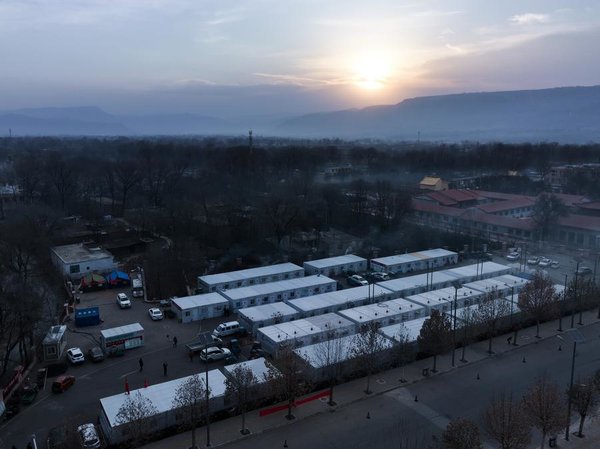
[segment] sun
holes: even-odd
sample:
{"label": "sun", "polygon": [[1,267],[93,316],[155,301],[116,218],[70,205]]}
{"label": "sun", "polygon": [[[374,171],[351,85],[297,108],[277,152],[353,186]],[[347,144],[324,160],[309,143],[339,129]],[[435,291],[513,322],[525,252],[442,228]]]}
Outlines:
{"label": "sun", "polygon": [[355,84],[359,87],[366,90],[378,90],[383,88],[387,83],[390,73],[390,65],[387,60],[381,57],[372,56],[362,58],[356,61],[354,65],[354,76]]}

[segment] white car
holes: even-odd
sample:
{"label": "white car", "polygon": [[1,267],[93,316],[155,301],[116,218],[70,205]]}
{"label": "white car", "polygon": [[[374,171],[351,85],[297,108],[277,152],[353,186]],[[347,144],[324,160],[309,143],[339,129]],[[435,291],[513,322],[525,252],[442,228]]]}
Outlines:
{"label": "white car", "polygon": [[554,269],[558,269],[560,267],[560,263],[558,261],[554,260],[553,260],[550,265],[550,267]]}
{"label": "white car", "polygon": [[231,351],[226,348],[210,347],[200,352],[200,359],[204,361],[216,361],[224,359],[231,355]]}
{"label": "white car", "polygon": [[516,252],[512,252],[507,255],[506,258],[509,261],[518,261],[520,258],[520,254]]}
{"label": "white car", "polygon": [[530,265],[536,265],[538,264],[540,260],[539,257],[535,256],[531,256],[527,261],[527,264]]}
{"label": "white car", "polygon": [[76,347],[67,350],[67,355],[69,362],[75,365],[75,364],[79,364],[85,362],[85,358],[83,353],[80,348]]}
{"label": "white car", "polygon": [[386,281],[390,279],[389,275],[387,273],[383,272],[375,272],[373,273],[372,274],[372,278],[377,281]]}
{"label": "white car", "polygon": [[162,320],[164,317],[162,311],[158,308],[150,308],[148,311],[148,313],[151,319],[154,320]]}
{"label": "white car", "polygon": [[362,286],[369,285],[368,281],[361,276],[359,275],[352,275],[348,277],[348,281],[351,285],[358,286]]}
{"label": "white car", "polygon": [[553,260],[544,257],[540,259],[539,264],[540,267],[548,267],[551,265],[552,261]]}
{"label": "white car", "polygon": [[117,296],[117,302],[120,308],[124,309],[125,308],[131,308],[131,302],[130,300],[125,293],[118,293]]}
{"label": "white car", "polygon": [[101,447],[100,439],[98,433],[94,424],[89,423],[81,425],[77,428],[82,447],[86,449],[97,449]]}

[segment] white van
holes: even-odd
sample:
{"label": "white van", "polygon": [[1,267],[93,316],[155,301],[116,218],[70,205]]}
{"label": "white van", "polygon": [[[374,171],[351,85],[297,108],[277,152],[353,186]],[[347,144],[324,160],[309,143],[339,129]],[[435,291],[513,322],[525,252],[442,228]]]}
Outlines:
{"label": "white van", "polygon": [[213,330],[212,335],[220,338],[225,336],[234,335],[240,333],[245,333],[245,329],[242,327],[238,321],[230,321],[232,322],[221,323]]}

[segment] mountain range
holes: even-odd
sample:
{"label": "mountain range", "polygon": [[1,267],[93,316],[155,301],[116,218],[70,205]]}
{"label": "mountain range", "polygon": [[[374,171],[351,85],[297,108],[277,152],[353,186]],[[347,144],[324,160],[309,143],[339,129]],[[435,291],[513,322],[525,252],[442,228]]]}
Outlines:
{"label": "mountain range", "polygon": [[[531,90],[471,93],[408,98],[398,104],[311,114],[284,119],[262,120],[254,134],[295,137],[368,138],[404,140],[455,141],[550,141],[580,143],[600,140],[600,86]],[[109,114],[96,106],[68,108],[41,108],[0,111],[0,135],[10,132],[15,136],[30,135],[95,135],[99,136],[120,135],[162,135],[241,134],[253,127],[247,120],[229,120],[198,114],[156,114],[140,116],[122,116]]]}

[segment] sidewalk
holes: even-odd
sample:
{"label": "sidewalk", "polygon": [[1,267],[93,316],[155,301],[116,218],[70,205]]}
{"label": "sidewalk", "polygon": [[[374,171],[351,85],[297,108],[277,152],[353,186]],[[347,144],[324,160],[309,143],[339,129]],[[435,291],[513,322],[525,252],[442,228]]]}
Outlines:
{"label": "sidewalk", "polygon": [[[371,395],[365,395],[366,378],[361,378],[336,386],[334,390],[334,399],[336,406],[327,406],[327,398],[323,398],[306,403],[293,409],[295,420],[289,421],[285,419],[286,411],[260,417],[259,410],[249,411],[246,416],[246,426],[254,435],[279,427],[293,425],[295,421],[322,413],[327,413],[333,408],[338,408],[423,380],[423,368],[432,368],[432,358],[417,361],[405,366],[378,373],[372,376],[370,385]],[[455,355],[456,367],[451,367],[451,353],[438,357],[438,372],[432,375],[436,376],[449,371],[478,363],[496,356],[539,342],[535,335],[535,326],[518,331],[518,346],[507,345],[507,339],[512,333],[493,338],[493,349],[495,354],[491,356],[487,353],[488,340],[475,343],[467,347],[466,353],[467,363],[459,362],[462,349],[457,349]],[[240,434],[241,424],[241,416],[236,416],[210,424],[211,446],[217,447],[245,437]],[[558,436],[558,448],[583,449],[591,447],[600,447],[600,425],[588,417],[584,429],[585,438],[581,439],[572,434],[569,443],[564,438],[564,433]],[[144,446],[145,449],[187,449],[191,444],[191,433],[188,431]],[[543,323],[540,327],[540,335],[542,339],[554,338],[558,334],[558,320]],[[583,313],[583,326],[575,326],[580,328],[598,323],[596,309]],[[206,428],[202,427],[196,430],[199,447],[206,447]],[[570,317],[564,317],[563,330],[570,329]],[[578,420],[574,417],[571,426],[572,433],[578,429]],[[532,442],[531,447],[537,447],[539,443]]]}

